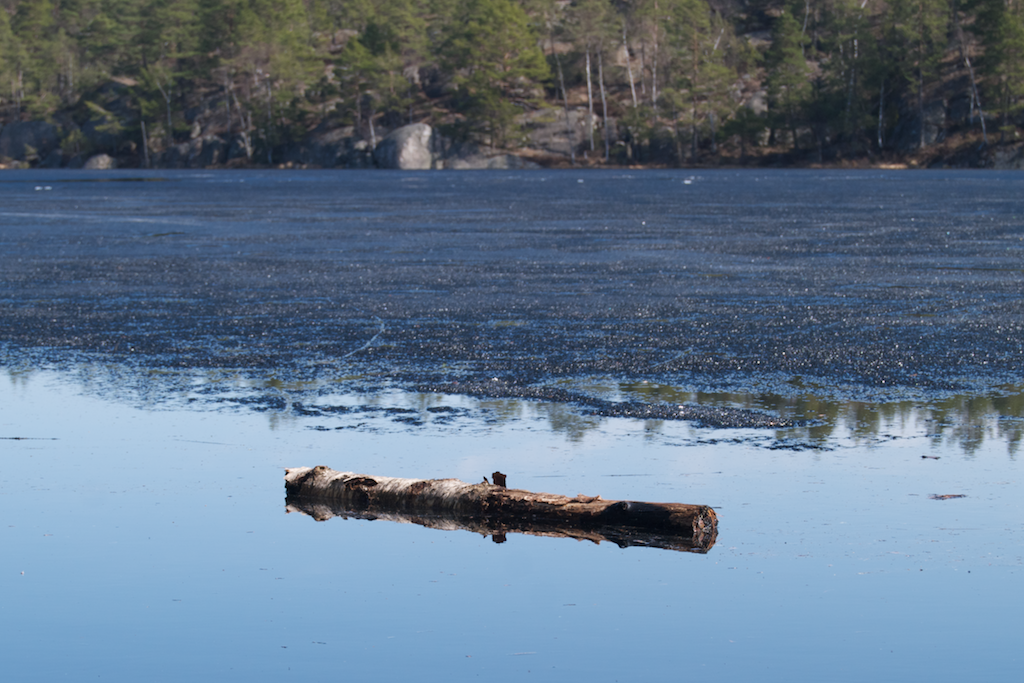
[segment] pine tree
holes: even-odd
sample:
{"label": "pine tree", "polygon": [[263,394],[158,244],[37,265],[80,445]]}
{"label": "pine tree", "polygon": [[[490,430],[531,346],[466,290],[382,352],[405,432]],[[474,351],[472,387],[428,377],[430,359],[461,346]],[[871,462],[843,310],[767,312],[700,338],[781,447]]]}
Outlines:
{"label": "pine tree", "polygon": [[999,115],[1001,139],[1005,140],[1006,133],[1015,130],[1013,119],[1024,106],[1024,15],[1021,0],[982,0],[978,7],[975,30],[980,36],[984,49],[984,54],[979,63],[979,69],[984,79],[990,102],[994,103],[993,111]]}
{"label": "pine tree", "polygon": [[890,57],[909,92],[913,93],[916,98],[918,126],[918,147],[925,147],[924,102],[925,90],[937,77],[939,64],[945,49],[949,18],[949,0],[907,0],[889,4],[886,19],[888,38],[887,42],[891,47]]}
{"label": "pine tree", "polygon": [[[198,0],[150,0],[144,5],[138,35],[140,57],[139,74],[142,85],[138,92],[143,123],[160,121],[166,143],[171,144],[174,135],[173,105],[180,80],[190,75],[195,75],[195,60],[199,47]],[[230,111],[230,99],[226,104]]]}
{"label": "pine tree", "polygon": [[524,108],[538,105],[537,88],[550,78],[549,69],[522,8],[510,0],[462,0],[440,47],[440,58],[444,67],[452,74],[459,89],[456,98],[458,108],[469,120],[481,122],[492,147],[504,146],[516,115]]}
{"label": "pine tree", "polygon": [[794,149],[799,150],[797,127],[802,121],[804,107],[810,95],[809,69],[802,51],[804,41],[801,31],[801,26],[789,12],[783,12],[775,22],[773,33],[773,43],[766,57],[767,85],[770,107],[774,110],[776,117],[790,132]]}
{"label": "pine tree", "polygon": [[9,15],[0,8],[0,104],[13,103],[17,114],[20,104],[18,82],[21,63],[23,59],[23,50],[10,25]]}
{"label": "pine tree", "polygon": [[716,20],[706,0],[677,0],[672,8],[673,12],[667,24],[667,41],[670,71],[675,77],[670,80],[664,92],[666,103],[673,104],[671,119],[678,120],[679,112],[683,113],[688,131],[690,159],[695,159],[698,155],[702,127],[706,128],[713,152],[717,152],[716,139],[722,120],[732,114],[733,106],[728,96],[729,87],[735,80],[735,74],[726,64],[725,38],[729,28]]}
{"label": "pine tree", "polygon": [[822,71],[815,85],[811,107],[813,113],[811,127],[820,146],[824,137],[838,134],[849,150],[868,144],[865,131],[873,126],[871,109],[884,78],[884,66],[880,61],[880,44],[873,33],[867,6],[860,0],[834,0],[821,13],[815,26],[820,52],[817,56]]}
{"label": "pine tree", "polygon": [[262,148],[262,158],[272,164],[274,147],[289,137],[300,113],[299,102],[308,84],[316,80],[315,69],[319,66],[312,48],[312,34],[303,0],[200,0],[200,18],[206,30],[200,40],[201,50],[216,57],[204,66],[208,72],[217,70],[223,73],[238,107],[240,121],[248,128],[255,128]]}
{"label": "pine tree", "polygon": [[20,3],[11,21],[11,27],[21,48],[17,61],[17,89],[20,107],[28,111],[32,118],[41,118],[57,107],[58,101],[56,96],[58,68],[55,38],[57,29],[54,19],[54,7],[51,0],[37,0]]}
{"label": "pine tree", "polygon": [[137,37],[141,23],[140,4],[137,0],[100,0],[92,16],[92,20],[85,26],[80,39],[87,60],[106,75],[117,73],[132,73],[141,62],[140,47]]}
{"label": "pine tree", "polygon": [[[601,60],[601,69],[603,73],[603,53],[615,31],[615,26],[612,22],[612,11],[608,0],[577,0],[571,9],[572,32],[579,49],[583,52],[585,61],[585,77],[587,88],[587,134],[590,152],[595,151],[594,128],[594,73],[597,69],[597,62]],[[605,92],[603,78],[599,84],[601,92]],[[605,130],[607,134],[607,115],[605,111]]]}

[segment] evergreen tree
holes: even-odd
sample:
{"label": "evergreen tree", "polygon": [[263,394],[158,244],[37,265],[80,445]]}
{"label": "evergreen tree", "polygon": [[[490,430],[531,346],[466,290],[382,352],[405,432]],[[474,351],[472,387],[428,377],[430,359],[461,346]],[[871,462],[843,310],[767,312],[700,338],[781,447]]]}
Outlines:
{"label": "evergreen tree", "polygon": [[993,111],[1000,116],[1001,139],[1005,139],[1006,133],[1015,129],[1013,121],[1024,105],[1024,9],[1020,0],[982,0],[978,4],[975,32],[979,33],[985,52],[979,63],[980,72],[985,80],[990,102],[994,104]]}
{"label": "evergreen tree", "polygon": [[773,33],[773,43],[766,57],[767,79],[767,89],[770,107],[774,110],[776,121],[784,125],[790,132],[794,149],[799,150],[797,127],[802,121],[803,109],[811,93],[809,79],[810,72],[802,51],[804,40],[801,34],[801,26],[789,12],[783,12],[775,22]]}
{"label": "evergreen tree", "polygon": [[139,75],[142,85],[138,93],[143,124],[160,122],[164,138],[168,144],[172,141],[174,132],[173,107],[180,80],[190,75],[198,75],[193,65],[199,48],[198,0],[149,0],[144,4],[138,37],[140,58]]}
{"label": "evergreen tree", "polygon": [[19,88],[19,74],[23,56],[22,48],[11,28],[9,16],[6,11],[0,8],[0,105],[12,103],[16,111],[20,107]]}
{"label": "evergreen tree", "polygon": [[32,2],[20,2],[12,18],[11,27],[22,49],[17,57],[17,86],[20,108],[25,109],[33,118],[42,117],[57,107],[58,101],[55,94],[57,90],[58,61],[55,48],[56,25],[54,19],[54,7],[51,0],[36,0]]}
{"label": "evergreen tree", "polygon": [[925,89],[937,76],[939,63],[945,50],[949,18],[949,0],[908,0],[889,3],[886,18],[888,38],[887,42],[891,47],[890,56],[897,72],[901,77],[908,91],[915,94],[919,136],[918,147],[925,147],[924,103]]}
{"label": "evergreen tree", "polygon": [[456,102],[459,110],[471,121],[481,122],[492,147],[504,145],[516,114],[523,108],[535,106],[538,102],[537,88],[550,77],[549,69],[530,27],[527,16],[521,7],[511,0],[462,0],[440,46],[440,57],[443,65],[453,75],[458,88]]}
{"label": "evergreen tree", "polygon": [[[810,129],[822,156],[829,146],[846,145],[849,153],[863,152],[874,138],[882,149],[885,131],[901,116],[922,119],[928,93],[939,83],[942,56],[958,47],[970,73],[972,104],[983,98],[1009,132],[1024,105],[1024,0],[958,0],[956,14],[947,0],[749,0],[742,15],[718,0],[259,0],[0,0],[0,124],[25,117],[44,118],[77,105],[76,115],[88,113],[81,96],[111,77],[132,77],[137,82],[117,106],[107,100],[105,118],[137,109],[147,137],[170,144],[183,129],[183,110],[222,88],[229,138],[242,139],[249,154],[272,162],[275,146],[305,134],[335,107],[349,112],[373,140],[378,126],[393,127],[425,115],[419,75],[429,74],[432,114],[498,146],[508,143],[516,116],[546,97],[564,107],[570,158],[576,153],[569,101],[586,96],[586,146],[597,152],[602,117],[606,158],[611,150],[609,114],[617,114],[623,141],[637,160],[651,160],[652,140],[668,149],[672,130],[678,160],[712,150],[723,122],[740,138],[744,153],[757,140],[763,120],[800,144],[797,133]],[[769,116],[763,119],[738,108],[741,92],[760,82],[769,92]],[[765,16],[774,16],[774,40],[761,65],[759,52],[736,34],[759,29]],[[959,16],[978,41],[970,45],[959,30]],[[113,122],[135,141],[133,122]],[[553,71],[561,77],[545,91]],[[625,45],[631,59],[621,61]]]}
{"label": "evergreen tree", "polygon": [[100,0],[97,4],[91,21],[85,26],[80,38],[80,43],[84,49],[84,57],[105,74],[134,72],[142,62],[137,37],[141,23],[140,4],[137,0]]}
{"label": "evergreen tree", "polygon": [[[705,0],[676,0],[668,27],[669,45],[672,57],[672,72],[676,76],[673,82],[677,91],[669,100],[677,111],[684,112],[689,133],[689,155],[692,160],[698,156],[701,126],[706,126],[713,151],[717,151],[716,136],[722,120],[732,113],[733,107],[728,96],[729,87],[735,80],[735,74],[725,63],[726,55],[723,40],[727,27],[715,21],[710,8]],[[673,121],[679,117],[672,115]]]}
{"label": "evergreen tree", "polygon": [[822,12],[815,27],[818,36],[820,76],[816,81],[811,104],[811,127],[820,146],[828,135],[839,134],[849,150],[853,150],[855,145],[867,145],[866,131],[872,127],[871,110],[884,76],[884,66],[880,64],[880,43],[873,34],[866,3],[861,0],[833,0]]}
{"label": "evergreen tree", "polygon": [[313,69],[318,66],[312,47],[312,33],[303,0],[200,0],[200,15],[206,30],[200,41],[203,50],[216,57],[205,67],[223,74],[232,99],[236,104],[249,152],[248,131],[254,128],[262,148],[261,158],[273,164],[273,148],[292,134],[291,125],[299,123],[299,101],[307,85],[317,79]]}
{"label": "evergreen tree", "polygon": [[[595,151],[594,130],[594,73],[597,69],[597,63],[600,58],[603,73],[603,53],[615,32],[616,27],[612,22],[612,11],[608,0],[577,0],[571,8],[574,38],[584,55],[588,110],[587,115],[587,133],[590,152]],[[597,85],[604,94],[604,79]],[[606,112],[604,118],[607,124]]]}

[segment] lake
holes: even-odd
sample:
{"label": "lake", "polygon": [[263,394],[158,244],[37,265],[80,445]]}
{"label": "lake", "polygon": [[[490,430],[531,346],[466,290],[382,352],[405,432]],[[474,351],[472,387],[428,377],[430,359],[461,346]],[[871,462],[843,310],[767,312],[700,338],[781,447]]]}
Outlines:
{"label": "lake", "polygon": [[[1024,281],[1024,178],[1013,173],[795,171],[420,173],[302,172],[30,172],[0,174],[0,577],[6,668],[13,680],[238,680],[431,677],[519,681],[525,679],[1012,680],[1024,671],[1017,648],[1024,538],[1019,450],[1024,417],[1021,287]],[[352,518],[321,521],[285,509],[284,468],[320,465],[373,475],[478,480],[500,469],[515,488],[616,499],[707,504],[719,514],[718,538],[705,554],[511,534],[503,542],[474,532]]]}

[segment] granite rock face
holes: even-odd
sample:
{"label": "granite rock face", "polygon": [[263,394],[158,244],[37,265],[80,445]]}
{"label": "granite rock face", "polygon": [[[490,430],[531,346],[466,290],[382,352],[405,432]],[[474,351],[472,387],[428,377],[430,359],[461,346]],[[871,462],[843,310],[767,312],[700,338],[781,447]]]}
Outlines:
{"label": "granite rock face", "polygon": [[379,168],[403,170],[427,170],[437,167],[436,145],[432,127],[424,123],[415,123],[398,128],[385,137],[377,146],[373,153],[374,160]]}

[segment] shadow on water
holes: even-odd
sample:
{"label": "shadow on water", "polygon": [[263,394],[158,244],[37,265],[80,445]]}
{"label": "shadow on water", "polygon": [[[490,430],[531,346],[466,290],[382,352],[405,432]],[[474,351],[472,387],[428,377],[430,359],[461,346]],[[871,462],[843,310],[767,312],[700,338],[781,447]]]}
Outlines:
{"label": "shadow on water", "polygon": [[[257,377],[228,369],[193,369],[178,371],[81,360],[61,367],[63,374],[83,392],[148,409],[178,408],[242,410],[265,414],[271,429],[306,421],[305,427],[321,431],[436,428],[445,429],[480,429],[516,423],[542,424],[574,443],[613,420],[640,424],[645,436],[652,439],[664,433],[671,422],[688,424],[688,439],[697,444],[733,440],[773,449],[828,450],[841,446],[871,445],[902,436],[926,437],[934,447],[952,446],[971,457],[987,442],[1003,442],[1011,459],[1017,456],[1024,433],[1024,386],[1006,385],[989,394],[940,396],[929,400],[895,400],[883,403],[822,397],[795,381],[793,394],[706,392],[647,382],[582,382],[554,387],[532,387],[519,395],[491,396],[438,391],[410,391],[398,388],[370,389],[367,376],[347,375],[311,381],[275,376]],[[728,410],[770,418],[764,427],[718,425],[658,417],[677,408],[691,410]],[[8,382],[15,386],[28,384],[43,369],[16,362],[5,367]],[[617,412],[613,406],[631,406],[632,411]],[[779,429],[773,423],[789,425]]]}

